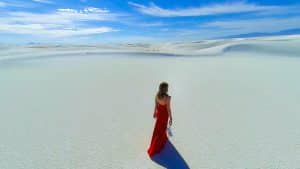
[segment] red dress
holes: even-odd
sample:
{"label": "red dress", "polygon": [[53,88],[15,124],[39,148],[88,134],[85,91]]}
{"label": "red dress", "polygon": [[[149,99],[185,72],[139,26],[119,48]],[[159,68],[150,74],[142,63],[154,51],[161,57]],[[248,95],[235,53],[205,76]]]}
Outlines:
{"label": "red dress", "polygon": [[161,151],[167,141],[168,138],[167,137],[166,131],[168,122],[168,117],[169,117],[167,109],[167,104],[163,105],[160,105],[158,102],[157,104],[157,108],[155,113],[156,115],[156,121],[152,137],[150,146],[147,151],[150,157],[157,153]]}

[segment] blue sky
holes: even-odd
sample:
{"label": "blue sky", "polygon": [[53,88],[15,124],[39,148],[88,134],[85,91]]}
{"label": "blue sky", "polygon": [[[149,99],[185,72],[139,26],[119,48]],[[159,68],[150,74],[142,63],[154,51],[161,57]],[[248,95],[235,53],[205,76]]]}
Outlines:
{"label": "blue sky", "polygon": [[154,0],[150,1],[142,0],[46,0],[0,0],[0,42],[5,43],[23,43],[34,42],[49,43],[53,42],[68,43],[126,42],[141,42],[184,41],[208,39],[227,36],[257,32],[269,33],[292,29],[300,29],[300,3],[295,0],[272,0],[232,1],[184,0],[180,1],[168,0]]}

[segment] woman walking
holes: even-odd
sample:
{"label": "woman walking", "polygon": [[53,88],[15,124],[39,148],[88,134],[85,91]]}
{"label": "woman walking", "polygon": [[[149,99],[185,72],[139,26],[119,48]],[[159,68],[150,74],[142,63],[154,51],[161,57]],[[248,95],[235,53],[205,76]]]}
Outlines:
{"label": "woman walking", "polygon": [[159,89],[156,95],[155,100],[155,107],[153,117],[156,118],[156,121],[152,137],[150,146],[147,151],[150,157],[157,153],[161,151],[167,141],[167,136],[166,131],[168,123],[168,119],[170,127],[172,124],[172,117],[170,105],[171,96],[168,95],[168,83],[166,82],[161,82],[159,86]]}

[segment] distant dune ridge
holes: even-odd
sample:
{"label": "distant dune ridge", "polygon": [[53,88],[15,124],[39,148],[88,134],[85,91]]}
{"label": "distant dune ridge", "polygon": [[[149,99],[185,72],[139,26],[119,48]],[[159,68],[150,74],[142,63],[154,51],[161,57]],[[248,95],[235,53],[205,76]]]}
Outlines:
{"label": "distant dune ridge", "polygon": [[[0,45],[0,169],[149,169],[172,168],[189,169],[234,169],[255,168],[272,169],[276,168],[295,169],[300,167],[300,106],[299,102],[300,94],[300,36],[278,36],[277,37],[249,38],[142,44],[53,45],[39,44],[17,45]],[[150,143],[155,120],[153,116],[155,94],[161,81],[166,81],[169,85],[169,93],[172,97],[171,105],[173,119],[172,134],[165,148],[159,155],[152,159],[147,156],[147,149]]]}
{"label": "distant dune ridge", "polygon": [[0,46],[1,49],[0,54],[0,60],[4,60],[31,59],[41,59],[44,57],[48,58],[61,56],[84,55],[99,55],[99,56],[108,54],[115,55],[121,55],[125,53],[133,56],[140,55],[140,54],[153,56],[157,55],[162,56],[206,56],[223,56],[227,54],[236,52],[245,54],[258,53],[262,55],[279,56],[299,56],[300,50],[299,46],[300,42],[300,35],[292,35],[288,36],[276,36],[253,38],[238,38],[232,39],[210,40],[187,42],[158,43],[156,44],[100,44],[88,45],[49,45],[33,44],[18,46],[14,46],[4,45]]}

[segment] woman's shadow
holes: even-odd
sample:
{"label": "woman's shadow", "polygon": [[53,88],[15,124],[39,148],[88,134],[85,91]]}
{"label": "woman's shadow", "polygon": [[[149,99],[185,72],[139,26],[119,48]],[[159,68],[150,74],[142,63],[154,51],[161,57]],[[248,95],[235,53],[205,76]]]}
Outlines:
{"label": "woman's shadow", "polygon": [[164,167],[167,169],[189,169],[189,167],[188,165],[183,158],[176,149],[173,145],[168,139],[163,149],[157,154],[152,157],[151,160]]}

